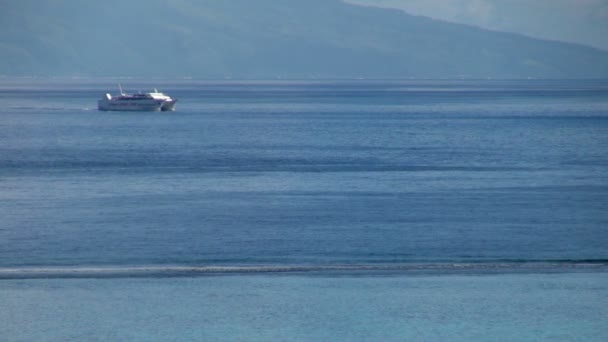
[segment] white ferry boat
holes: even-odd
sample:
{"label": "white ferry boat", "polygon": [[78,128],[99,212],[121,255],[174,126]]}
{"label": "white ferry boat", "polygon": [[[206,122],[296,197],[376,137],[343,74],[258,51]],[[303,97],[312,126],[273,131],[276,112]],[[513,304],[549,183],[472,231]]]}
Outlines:
{"label": "white ferry boat", "polygon": [[174,111],[177,100],[172,98],[165,94],[154,89],[154,91],[149,93],[127,94],[123,92],[122,88],[119,84],[120,95],[114,97],[108,93],[98,101],[98,109],[102,111]]}

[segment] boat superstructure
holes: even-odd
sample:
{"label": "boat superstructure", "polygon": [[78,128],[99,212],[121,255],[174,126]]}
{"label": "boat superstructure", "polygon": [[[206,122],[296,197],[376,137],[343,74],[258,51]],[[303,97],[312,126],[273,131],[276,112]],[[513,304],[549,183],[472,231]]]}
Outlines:
{"label": "boat superstructure", "polygon": [[120,95],[114,97],[108,93],[103,96],[98,102],[98,109],[104,111],[174,111],[177,100],[161,92],[156,89],[152,92],[146,93],[128,94],[123,91],[121,86],[119,84]]}

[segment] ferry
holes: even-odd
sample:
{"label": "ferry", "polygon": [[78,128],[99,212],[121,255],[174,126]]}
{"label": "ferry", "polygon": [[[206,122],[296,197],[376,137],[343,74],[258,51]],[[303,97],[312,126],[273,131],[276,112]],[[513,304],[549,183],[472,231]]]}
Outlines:
{"label": "ferry", "polygon": [[177,100],[161,92],[156,89],[152,92],[147,93],[129,94],[123,92],[122,88],[119,84],[120,95],[113,97],[111,94],[107,93],[98,102],[98,109],[102,111],[174,111]]}

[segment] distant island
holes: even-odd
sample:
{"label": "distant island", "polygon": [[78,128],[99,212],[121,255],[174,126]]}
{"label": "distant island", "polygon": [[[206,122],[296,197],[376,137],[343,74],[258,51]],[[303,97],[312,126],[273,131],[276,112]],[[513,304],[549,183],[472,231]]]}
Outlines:
{"label": "distant island", "polygon": [[31,0],[10,1],[0,0],[0,76],[92,76],[179,77],[258,79],[396,78],[608,78],[608,52],[581,45],[535,39],[515,34],[496,32],[409,15],[397,10],[357,6],[337,0],[205,0],[86,1],[68,0],[43,1]]}

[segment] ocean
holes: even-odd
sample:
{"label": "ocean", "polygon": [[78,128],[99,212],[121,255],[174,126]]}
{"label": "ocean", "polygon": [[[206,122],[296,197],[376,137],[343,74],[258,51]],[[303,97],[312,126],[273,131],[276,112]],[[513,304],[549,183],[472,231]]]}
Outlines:
{"label": "ocean", "polygon": [[[608,247],[608,80],[374,80],[340,81],[213,81],[150,79],[4,79],[0,79],[0,308],[0,334],[11,340],[174,340],[194,339],[229,340],[487,340],[606,340]],[[105,92],[117,93],[117,82],[128,92],[160,90],[179,100],[174,113],[98,112],[95,103]]]}

